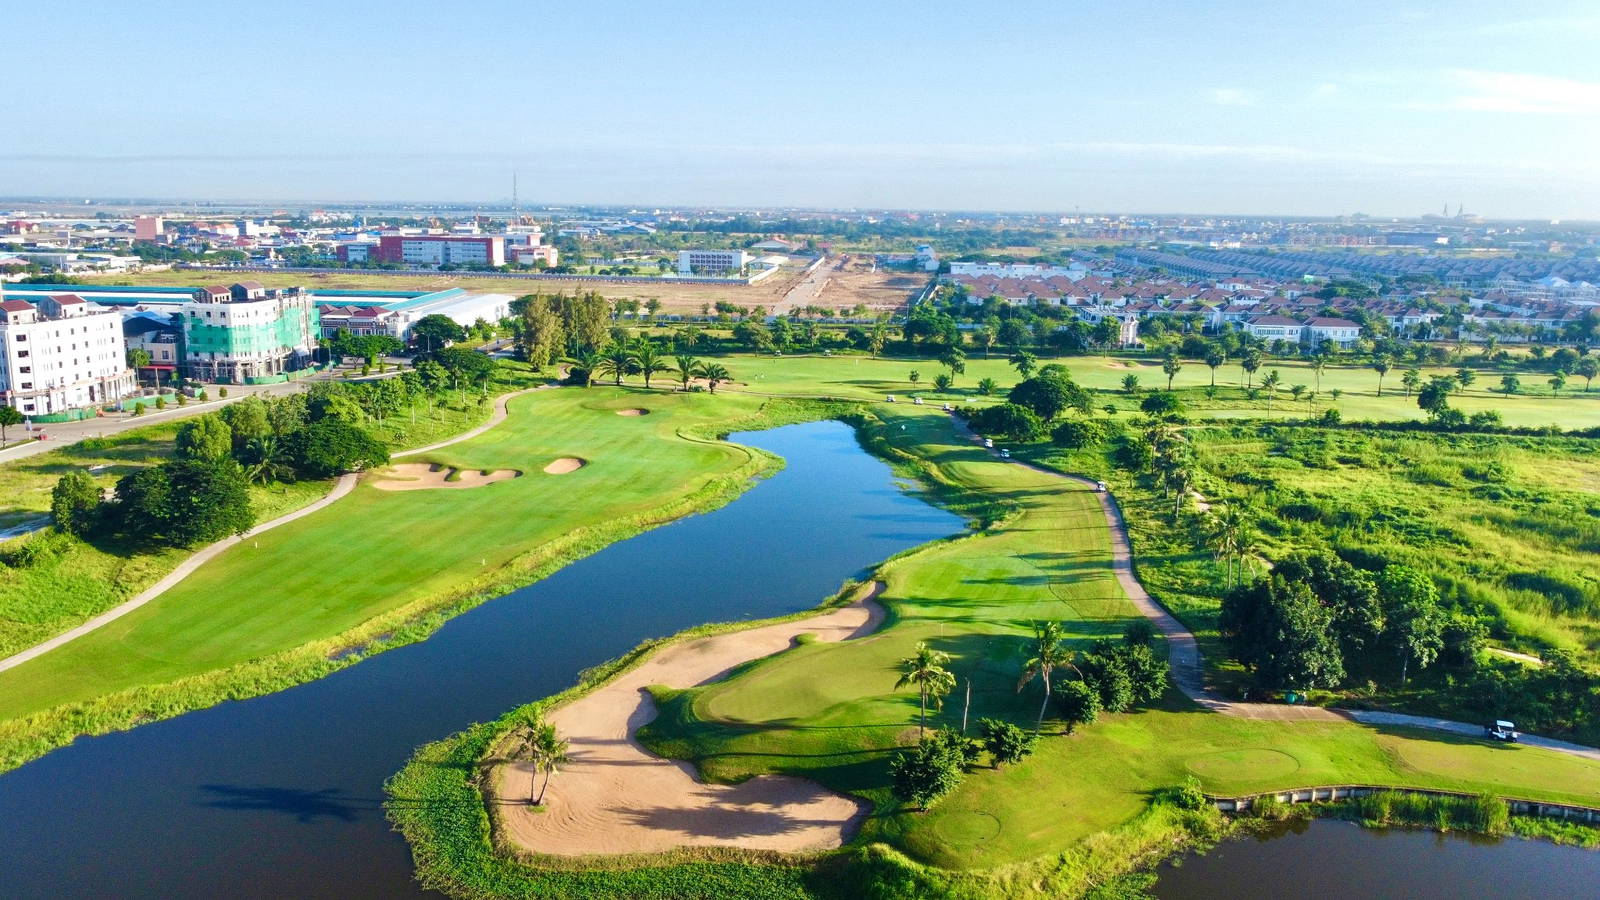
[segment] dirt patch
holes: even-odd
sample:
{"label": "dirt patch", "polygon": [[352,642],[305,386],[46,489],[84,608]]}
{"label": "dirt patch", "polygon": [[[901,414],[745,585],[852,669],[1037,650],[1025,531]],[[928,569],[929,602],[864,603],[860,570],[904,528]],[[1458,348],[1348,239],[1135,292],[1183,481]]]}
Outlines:
{"label": "dirt patch", "polygon": [[425,463],[406,463],[391,466],[377,473],[378,478],[371,483],[380,490],[397,491],[473,488],[520,477],[523,473],[515,469],[487,470],[459,469]]}
{"label": "dirt patch", "polygon": [[583,459],[574,457],[563,457],[553,461],[544,467],[543,471],[548,474],[560,475],[574,472],[587,465],[587,461]]}
{"label": "dirt patch", "polygon": [[633,739],[634,732],[657,715],[646,685],[688,687],[717,680],[742,663],[787,650],[802,633],[821,641],[843,640],[872,632],[884,616],[881,606],[866,596],[850,605],[806,619],[688,641],[666,648],[636,668],[547,717],[570,742],[571,764],[551,781],[543,809],[526,805],[535,781],[532,769],[521,763],[505,766],[496,781],[505,834],[516,844],[538,853],[565,855],[652,853],[688,846],[732,846],[790,852],[838,847],[852,834],[868,811],[868,805],[808,780],[784,776],[759,776],[734,786],[699,782],[692,764],[654,757]]}
{"label": "dirt patch", "polygon": [[616,415],[627,417],[640,417],[650,414],[650,410],[642,408],[628,408],[626,409],[620,409],[616,411]]}

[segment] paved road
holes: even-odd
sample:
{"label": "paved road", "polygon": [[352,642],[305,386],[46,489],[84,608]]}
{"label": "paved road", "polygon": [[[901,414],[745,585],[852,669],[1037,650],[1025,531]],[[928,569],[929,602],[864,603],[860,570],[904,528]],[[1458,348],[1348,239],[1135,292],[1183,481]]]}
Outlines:
{"label": "paved road", "polygon": [[[164,410],[150,410],[136,417],[126,413],[113,413],[75,422],[39,424],[34,426],[35,433],[43,432],[50,437],[46,441],[33,440],[0,450],[0,464],[57,449],[87,438],[105,437],[148,425],[207,413],[250,396],[277,396],[298,392],[318,381],[345,380],[334,374],[324,374],[298,381],[263,385],[227,385],[229,396],[224,399],[216,398],[218,385],[207,385],[206,390],[211,399],[204,402],[192,401],[182,406],[173,405]],[[23,433],[21,426],[11,426],[7,428],[7,438],[13,442]],[[386,375],[376,375],[357,380],[370,380],[395,375],[397,371]]]}
{"label": "paved road", "polygon": [[[346,474],[337,479],[333,488],[326,496],[302,508],[256,526],[244,534],[219,540],[198,551],[145,591],[74,628],[41,643],[0,660],[0,672],[13,668],[93,631],[142,607],[179,583],[205,563],[232,546],[272,529],[317,512],[349,494],[359,480],[359,474]],[[550,386],[546,385],[503,395],[497,398],[494,410],[486,423],[452,438],[435,444],[393,454],[397,457],[411,456],[443,448],[475,437],[503,422],[508,414],[508,401],[514,397]]]}
{"label": "paved road", "polygon": [[820,299],[834,267],[828,257],[823,256],[818,264],[803,278],[789,289],[782,300],[775,304],[772,310],[773,315],[787,315],[796,309],[811,305],[822,305]]}

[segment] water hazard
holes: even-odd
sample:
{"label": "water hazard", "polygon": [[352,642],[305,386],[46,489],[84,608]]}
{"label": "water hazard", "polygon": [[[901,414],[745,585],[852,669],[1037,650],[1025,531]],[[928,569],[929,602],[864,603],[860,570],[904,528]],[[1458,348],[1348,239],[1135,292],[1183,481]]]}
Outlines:
{"label": "water hazard", "polygon": [[1178,865],[1162,865],[1154,891],[1157,897],[1189,900],[1256,898],[1295,898],[1299,900],[1366,898],[1585,897],[1600,896],[1600,852],[1536,841],[1400,829],[1367,829],[1344,821],[1320,819],[1283,826],[1269,835],[1226,841],[1204,855],[1189,855]]}
{"label": "water hazard", "polygon": [[233,702],[127,732],[83,740],[0,777],[0,894],[8,898],[81,896],[384,897],[418,895],[407,847],[383,817],[381,785],[418,746],[570,685],[581,669],[621,654],[642,640],[706,622],[767,617],[812,607],[848,577],[901,550],[963,530],[962,520],[902,492],[887,465],[860,450],[847,426],[824,421],[732,437],[785,457],[788,467],[722,509],[674,523],[612,546],[547,578],[455,618],[426,642],[387,652],[317,682],[248,701]]}

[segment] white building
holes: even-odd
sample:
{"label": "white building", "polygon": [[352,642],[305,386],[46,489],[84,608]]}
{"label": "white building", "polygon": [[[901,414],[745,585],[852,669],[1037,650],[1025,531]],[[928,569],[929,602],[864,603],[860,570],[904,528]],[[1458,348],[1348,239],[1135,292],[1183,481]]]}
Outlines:
{"label": "white building", "polygon": [[1281,340],[1299,343],[1304,335],[1305,325],[1299,321],[1285,316],[1273,315],[1264,315],[1248,319],[1244,324],[1244,330],[1253,336],[1265,341]]}
{"label": "white building", "polygon": [[715,276],[736,275],[752,262],[752,257],[744,250],[724,250],[696,249],[679,251],[677,263],[677,272],[681,275],[711,275]]}
{"label": "white building", "polygon": [[247,281],[224,287],[219,285],[196,289],[191,300],[181,305],[186,373],[197,380],[244,383],[251,379],[280,375],[310,365],[320,334],[319,315],[310,293],[300,288],[266,289],[259,282]]}
{"label": "white building", "polygon": [[[1075,262],[1067,266],[1053,266],[1041,264],[971,262],[951,262],[950,267],[950,276],[970,276],[974,277],[991,276],[1002,278],[1047,278],[1061,276],[1076,281],[1088,275],[1088,268]],[[919,248],[919,259],[921,259],[921,249]]]}
{"label": "white building", "polygon": [[126,363],[121,314],[92,304],[75,295],[66,294],[42,298],[37,305],[21,300],[0,301],[0,400],[27,416],[36,417],[96,406],[121,399],[135,391],[134,377]]}
{"label": "white building", "polygon": [[1314,317],[1306,320],[1303,341],[1315,347],[1329,342],[1342,349],[1351,349],[1360,335],[1360,325],[1353,321],[1341,318],[1321,317]]}

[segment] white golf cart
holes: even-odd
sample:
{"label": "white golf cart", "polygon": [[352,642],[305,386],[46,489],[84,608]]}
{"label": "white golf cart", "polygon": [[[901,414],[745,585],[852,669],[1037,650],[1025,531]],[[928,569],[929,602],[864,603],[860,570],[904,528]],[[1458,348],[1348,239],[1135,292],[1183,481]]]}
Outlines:
{"label": "white golf cart", "polygon": [[1504,720],[1496,720],[1493,724],[1485,727],[1485,735],[1492,739],[1505,742],[1517,742],[1521,735],[1515,728],[1514,723]]}

